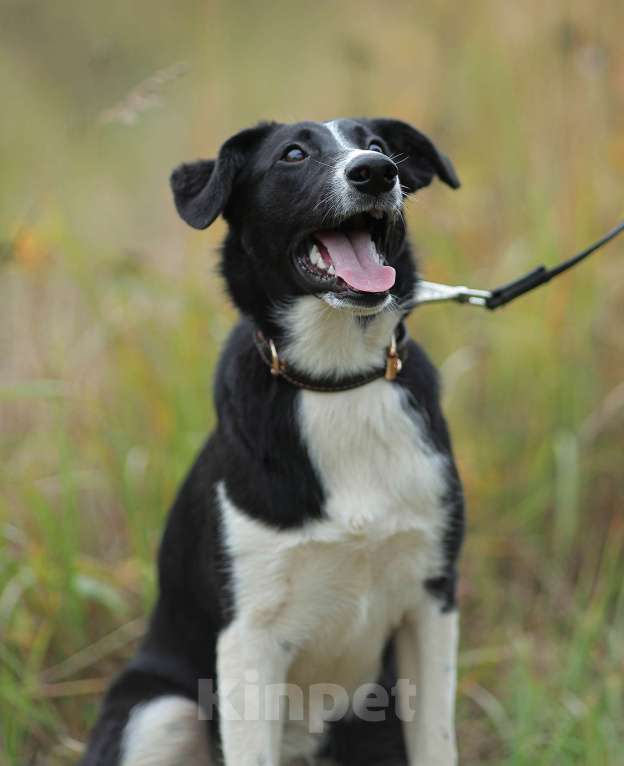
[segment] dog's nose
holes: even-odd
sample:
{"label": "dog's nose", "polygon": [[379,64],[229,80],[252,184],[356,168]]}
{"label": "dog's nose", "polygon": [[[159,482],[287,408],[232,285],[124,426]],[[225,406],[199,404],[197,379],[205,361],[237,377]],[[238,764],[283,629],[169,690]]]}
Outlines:
{"label": "dog's nose", "polygon": [[388,158],[378,153],[370,152],[355,158],[345,167],[345,174],[350,184],[357,190],[370,195],[378,195],[389,191],[393,188],[398,172],[397,166]]}

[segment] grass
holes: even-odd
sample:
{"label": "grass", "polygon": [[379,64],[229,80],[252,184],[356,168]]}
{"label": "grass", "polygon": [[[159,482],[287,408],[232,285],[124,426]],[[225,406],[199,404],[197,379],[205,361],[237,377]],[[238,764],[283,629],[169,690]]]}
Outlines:
{"label": "grass", "polygon": [[[493,287],[542,261],[551,264],[598,236],[622,217],[621,182],[624,175],[624,51],[620,42],[624,8],[614,0],[601,2],[600,13],[581,1],[515,4],[480,1],[465,12],[447,0],[418,7],[408,2],[319,4],[218,2],[67,4],[61,8],[4,0],[0,40],[7,65],[0,70],[5,115],[1,135],[0,238],[0,756],[6,764],[66,764],[75,761],[107,681],[133,650],[154,595],[153,555],[168,504],[212,422],[211,379],[218,350],[234,318],[213,270],[221,223],[201,236],[184,228],[173,212],[165,181],[176,162],[211,153],[230,132],[266,116],[285,120],[361,113],[400,116],[430,132],[455,162],[465,185],[456,195],[440,185],[410,204],[407,214],[427,278]],[[443,372],[446,404],[469,502],[470,532],[462,569],[463,630],[458,714],[462,763],[508,766],[619,766],[624,738],[624,483],[622,445],[624,434],[624,261],[619,243],[578,270],[495,315],[464,307],[428,307],[416,312],[410,324]]]}

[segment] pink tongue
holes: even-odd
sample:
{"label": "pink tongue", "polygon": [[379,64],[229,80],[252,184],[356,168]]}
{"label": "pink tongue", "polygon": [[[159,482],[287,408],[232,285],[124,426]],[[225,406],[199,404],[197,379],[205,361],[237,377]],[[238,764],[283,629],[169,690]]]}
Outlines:
{"label": "pink tongue", "polygon": [[383,266],[378,263],[374,244],[369,234],[365,231],[351,231],[346,233],[333,231],[316,232],[315,237],[326,250],[331,258],[337,276],[341,277],[350,287],[363,292],[385,292],[393,286],[395,281],[395,269],[388,266]]}

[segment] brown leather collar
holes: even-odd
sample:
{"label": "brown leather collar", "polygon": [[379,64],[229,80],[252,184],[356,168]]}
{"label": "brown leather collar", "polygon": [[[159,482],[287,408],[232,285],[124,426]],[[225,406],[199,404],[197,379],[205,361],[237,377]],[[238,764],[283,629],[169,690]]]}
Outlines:
{"label": "brown leather collar", "polygon": [[279,355],[276,345],[272,339],[267,337],[258,329],[254,334],[254,341],[262,359],[270,369],[271,375],[281,378],[297,388],[319,392],[338,392],[354,389],[379,379],[384,378],[389,381],[394,381],[401,371],[404,362],[407,357],[407,333],[402,321],[393,335],[386,352],[386,361],[385,365],[363,374],[343,378],[335,381],[330,379],[312,379],[296,371],[285,362]]}

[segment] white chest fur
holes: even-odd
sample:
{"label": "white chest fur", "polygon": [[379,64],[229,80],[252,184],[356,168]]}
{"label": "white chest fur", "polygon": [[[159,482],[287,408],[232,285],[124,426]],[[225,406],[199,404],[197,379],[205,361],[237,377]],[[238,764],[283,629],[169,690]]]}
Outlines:
{"label": "white chest fur", "polygon": [[427,443],[416,412],[409,412],[406,390],[380,379],[366,386],[336,395],[311,392],[303,392],[300,399],[300,424],[305,442],[326,494],[325,512],[332,523],[339,529],[363,534],[372,541],[378,541],[399,532],[418,531],[432,543],[436,541],[443,518],[440,502],[445,489],[446,460]]}
{"label": "white chest fur", "polygon": [[425,442],[417,418],[407,412],[404,390],[383,380],[352,391],[335,394],[304,392],[300,395],[299,423],[306,445],[325,492],[325,519],[295,531],[276,531],[251,519],[229,501],[223,484],[219,489],[227,545],[231,554],[237,618],[252,626],[269,630],[278,642],[296,649],[289,679],[303,687],[322,682],[338,683],[348,690],[375,679],[384,644],[406,610],[415,604],[423,579],[436,573],[445,518],[442,500],[445,488],[446,461]]}

